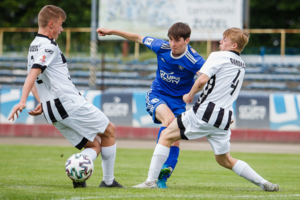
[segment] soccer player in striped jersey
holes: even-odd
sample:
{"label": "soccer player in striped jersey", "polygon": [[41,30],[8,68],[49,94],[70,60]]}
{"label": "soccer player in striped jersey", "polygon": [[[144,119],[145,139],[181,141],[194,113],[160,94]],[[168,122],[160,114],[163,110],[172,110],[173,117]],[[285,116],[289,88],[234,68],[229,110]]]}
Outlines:
{"label": "soccer player in striped jersey", "polygon": [[[69,141],[71,144],[80,150],[84,148],[81,153],[88,156],[93,161],[97,158],[101,151],[103,175],[103,180],[98,187],[124,187],[114,180],[114,166],[116,153],[115,134],[115,127],[101,111],[92,104],[88,102],[84,98],[75,87],[71,80],[68,69],[66,59],[55,41],[63,30],[62,25],[66,18],[66,14],[61,8],[51,5],[47,5],[42,8],[38,16],[38,22],[39,28],[37,36],[30,45],[28,56],[28,74],[24,84],[20,103],[14,107],[9,119],[15,120],[14,115],[18,118],[18,111],[21,112],[26,106],[26,101],[28,96],[31,91],[39,103],[34,111],[28,113],[34,117],[43,113],[46,120],[49,124],[53,124]],[[86,182],[73,182],[73,188],[86,187]],[[96,137],[97,136],[101,137],[101,144]]]}
{"label": "soccer player in striped jersey", "polygon": [[[97,30],[100,36],[111,35],[117,35],[129,40],[145,45],[157,55],[157,63],[158,67],[156,73],[156,77],[152,84],[151,88],[146,95],[146,104],[148,113],[152,116],[154,123],[162,124],[158,134],[157,141],[158,141],[161,132],[180,114],[185,111],[186,104],[181,97],[188,92],[193,85],[195,75],[206,61],[189,45],[191,30],[187,24],[179,22],[172,25],[168,31],[169,41],[141,35],[134,33],[111,29],[101,28]],[[157,183],[158,187],[163,188],[167,188],[166,182],[173,171],[177,163],[179,154],[179,141],[177,141],[172,144],[169,156],[161,170],[160,178]]]}
{"label": "soccer player in striped jersey", "polygon": [[245,162],[231,157],[230,152],[230,138],[231,132],[229,128],[232,121],[232,115],[233,111],[232,104],[237,98],[242,85],[246,66],[243,60],[241,59],[240,54],[249,40],[249,33],[238,28],[229,28],[223,34],[223,38],[220,42],[220,52],[212,52],[200,71],[200,75],[190,91],[183,96],[183,100],[188,103],[192,102],[194,95],[203,90],[196,104],[189,110],[178,116],[162,133],[153,155],[150,166],[147,181],[134,187],[141,188],[152,188],[156,187],[155,181],[158,179],[160,168],[167,159],[170,149],[172,143],[181,139],[194,139],[206,137],[210,143],[214,152],[216,161],[222,166],[234,171],[238,175],[248,180],[266,191],[279,191],[279,185],[273,184],[264,179],[258,174]]}

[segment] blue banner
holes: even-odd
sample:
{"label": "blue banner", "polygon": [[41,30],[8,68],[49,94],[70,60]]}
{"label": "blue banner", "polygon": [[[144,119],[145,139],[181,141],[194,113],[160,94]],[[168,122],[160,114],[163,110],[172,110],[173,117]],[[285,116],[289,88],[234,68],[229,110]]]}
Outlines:
{"label": "blue banner", "polygon": [[[241,94],[233,105],[234,113],[234,122],[230,128],[257,129],[286,130],[300,130],[300,94],[283,94],[275,93],[273,94],[263,94],[249,95]],[[93,90],[83,90],[79,92],[85,97],[85,99],[104,112],[115,125],[121,125],[137,127],[160,127],[160,124],[154,124],[151,116],[147,113],[145,101],[146,92],[120,93],[102,93],[101,91]],[[18,89],[2,89],[0,92],[0,123],[38,124],[46,122],[43,115],[35,117],[29,115],[28,112],[36,107],[37,103],[34,97],[30,94],[27,100],[26,107],[20,115],[18,119],[14,121],[8,121],[8,118],[14,106],[20,101],[22,90]],[[187,104],[186,108],[190,109],[198,99],[199,94],[196,94],[193,103]]]}

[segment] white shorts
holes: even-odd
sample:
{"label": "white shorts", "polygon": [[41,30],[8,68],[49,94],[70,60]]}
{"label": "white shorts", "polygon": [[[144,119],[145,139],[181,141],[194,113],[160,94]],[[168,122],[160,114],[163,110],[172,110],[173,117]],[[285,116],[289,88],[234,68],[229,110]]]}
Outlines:
{"label": "white shorts", "polygon": [[63,120],[52,123],[64,136],[71,144],[80,150],[84,147],[88,140],[93,142],[95,138],[98,133],[104,133],[109,123],[109,121],[105,114],[96,107],[87,101],[86,103],[68,117]]}
{"label": "white shorts", "polygon": [[230,151],[230,139],[231,133],[230,129],[226,130],[224,130],[214,127],[214,126],[207,123],[200,119],[197,119],[195,113],[194,115],[193,109],[189,109],[189,110],[183,113],[179,116],[178,115],[177,120],[178,126],[180,130],[181,138],[187,140],[192,139],[196,139],[204,137],[206,137],[210,143],[215,154],[216,155],[221,155],[226,153]]}

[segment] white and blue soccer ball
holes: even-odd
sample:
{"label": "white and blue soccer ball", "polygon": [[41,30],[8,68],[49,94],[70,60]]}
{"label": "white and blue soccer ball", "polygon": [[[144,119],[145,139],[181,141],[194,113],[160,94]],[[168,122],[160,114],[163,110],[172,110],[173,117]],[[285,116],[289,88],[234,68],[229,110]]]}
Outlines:
{"label": "white and blue soccer ball", "polygon": [[92,175],[94,170],[94,166],[93,162],[88,156],[78,153],[69,157],[66,162],[65,166],[65,170],[68,177],[73,180],[77,182],[82,182],[86,180]]}

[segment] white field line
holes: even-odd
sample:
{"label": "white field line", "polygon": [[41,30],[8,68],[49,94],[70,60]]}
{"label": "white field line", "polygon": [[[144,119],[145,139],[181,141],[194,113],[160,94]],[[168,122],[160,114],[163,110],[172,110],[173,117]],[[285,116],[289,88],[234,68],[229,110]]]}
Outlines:
{"label": "white field line", "polygon": [[[116,196],[113,195],[109,196],[104,196],[106,197],[99,196],[79,197],[75,197],[59,199],[60,200],[78,200],[97,199],[110,199],[129,198],[136,198],[140,199],[145,198],[220,198],[220,195],[114,195]],[[300,197],[300,194],[293,194],[289,195],[235,195],[222,195],[222,199],[233,199],[238,198],[236,199],[245,198],[267,198],[265,197],[274,198],[283,198]]]}

